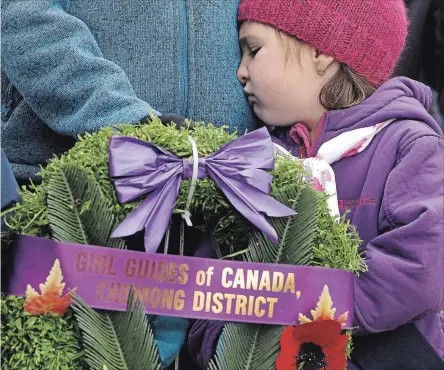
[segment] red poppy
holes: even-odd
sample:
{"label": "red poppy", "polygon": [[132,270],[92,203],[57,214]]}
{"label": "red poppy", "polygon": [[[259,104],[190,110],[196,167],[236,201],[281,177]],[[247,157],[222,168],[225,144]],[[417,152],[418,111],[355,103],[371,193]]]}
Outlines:
{"label": "red poppy", "polygon": [[297,326],[290,326],[285,329],[281,337],[281,351],[277,359],[276,366],[276,370],[345,370],[347,361],[346,358],[346,346],[349,339],[349,335],[341,335],[342,328],[341,323],[335,320],[323,320],[308,323]]}

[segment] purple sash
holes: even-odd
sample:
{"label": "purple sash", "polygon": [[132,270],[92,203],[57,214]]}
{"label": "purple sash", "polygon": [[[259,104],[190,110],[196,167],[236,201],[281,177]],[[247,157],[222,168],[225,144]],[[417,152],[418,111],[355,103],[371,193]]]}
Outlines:
{"label": "purple sash", "polygon": [[77,288],[77,292],[87,304],[94,308],[121,311],[125,310],[128,293],[131,285],[135,286],[136,294],[141,297],[147,313],[189,318],[287,325],[297,321],[299,313],[307,315],[314,309],[324,286],[328,286],[337,313],[349,312],[346,326],[351,327],[353,318],[353,277],[350,272],[325,268],[276,264],[250,263],[138,252],[59,242],[37,237],[19,236],[14,248],[13,270],[8,290],[9,294],[23,296],[29,283],[36,290],[40,283],[44,283],[55,260],[59,259],[67,289]]}

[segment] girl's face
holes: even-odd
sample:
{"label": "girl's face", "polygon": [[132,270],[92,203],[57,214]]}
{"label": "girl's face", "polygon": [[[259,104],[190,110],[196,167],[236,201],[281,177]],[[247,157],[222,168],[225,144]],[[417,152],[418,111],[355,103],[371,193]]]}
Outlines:
{"label": "girl's face", "polygon": [[289,126],[299,122],[305,123],[309,130],[314,129],[326,110],[319,102],[319,93],[328,80],[318,73],[320,67],[323,68],[324,64],[319,65],[319,56],[313,48],[306,44],[295,40],[284,34],[280,35],[274,28],[260,23],[252,22],[243,22],[240,28],[239,39],[242,55],[242,59],[237,73],[239,82],[244,86],[244,91],[256,115],[266,124],[278,126]]}

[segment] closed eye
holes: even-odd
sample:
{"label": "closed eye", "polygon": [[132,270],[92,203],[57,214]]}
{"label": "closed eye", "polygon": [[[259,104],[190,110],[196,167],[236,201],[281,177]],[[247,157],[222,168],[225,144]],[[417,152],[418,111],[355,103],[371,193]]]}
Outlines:
{"label": "closed eye", "polygon": [[250,50],[249,55],[253,57],[257,54],[260,49],[261,48],[257,48],[253,50]]}

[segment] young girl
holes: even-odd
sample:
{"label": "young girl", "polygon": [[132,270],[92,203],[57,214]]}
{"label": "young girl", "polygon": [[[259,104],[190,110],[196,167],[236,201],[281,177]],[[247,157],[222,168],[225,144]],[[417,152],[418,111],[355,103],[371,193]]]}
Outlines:
{"label": "young girl", "polygon": [[[348,210],[348,217],[356,227],[363,242],[368,270],[355,280],[355,310],[354,323],[358,328],[357,336],[394,330],[404,324],[413,322],[441,359],[444,354],[444,338],[442,317],[444,289],[443,153],[443,137],[439,126],[427,112],[431,104],[432,96],[429,87],[403,77],[389,79],[404,45],[408,23],[403,0],[241,0],[238,15],[240,23],[239,39],[243,57],[238,71],[238,77],[254,113],[266,124],[274,127],[277,141],[299,158],[321,156],[320,150],[333,146],[340,155],[331,165],[336,177],[339,208],[342,214]],[[223,324],[216,322],[196,321],[188,339],[190,349],[202,369],[212,356]],[[364,131],[365,139],[355,142]],[[349,369],[357,369],[355,365],[349,363]]]}

